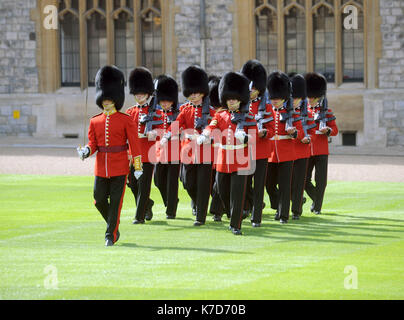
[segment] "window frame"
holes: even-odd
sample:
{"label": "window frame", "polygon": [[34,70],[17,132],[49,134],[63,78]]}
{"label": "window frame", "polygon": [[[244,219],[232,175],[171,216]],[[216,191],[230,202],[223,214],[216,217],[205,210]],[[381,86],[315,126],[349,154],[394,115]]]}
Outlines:
{"label": "window frame", "polygon": [[[335,87],[339,87],[347,84],[360,84],[365,88],[378,88],[378,76],[377,61],[381,56],[380,48],[381,44],[379,0],[364,0],[362,5],[355,0],[350,0],[345,3],[341,0],[333,0],[331,5],[325,0],[304,0],[304,7],[306,15],[306,62],[307,72],[314,72],[314,32],[313,19],[315,10],[321,6],[325,6],[332,9],[334,13],[335,31]],[[363,23],[364,39],[363,51],[364,69],[364,78],[363,82],[343,82],[343,56],[342,32],[343,10],[348,5],[353,5],[357,7],[359,11],[363,12],[364,19]],[[246,48],[235,48],[239,50],[235,55],[234,62],[236,68],[242,65],[248,59],[256,58],[256,41],[257,37],[255,25],[255,20],[257,8],[262,8],[269,5],[269,1],[265,0],[258,7],[255,0],[235,0],[236,4],[235,13],[237,26],[233,29],[240,34],[232,36],[236,41],[243,42],[250,47]],[[303,6],[296,0],[277,0],[278,24],[278,70],[285,70],[286,64],[285,32],[284,27],[285,11],[295,6],[299,7]],[[244,14],[247,10],[251,13],[249,16]],[[251,36],[251,40],[246,41],[247,36]]]}
{"label": "window frame", "polygon": [[[114,65],[115,61],[114,17],[122,11],[127,11],[128,7],[125,4],[131,1],[131,11],[134,21],[134,66],[138,66],[142,65],[142,49],[136,50],[141,47],[141,30],[140,28],[141,16],[140,0],[120,0],[120,6],[123,8],[114,9],[114,0],[105,0],[105,10],[99,9],[99,0],[93,0],[89,3],[93,6],[87,9],[87,1],[79,0],[78,17],[79,21],[80,65],[80,82],[79,86],[82,91],[89,87],[88,68],[87,17],[96,12],[95,14],[104,13],[106,21],[107,53],[107,64]],[[52,5],[58,7],[58,18],[61,13],[59,9],[60,0],[38,0],[36,9],[32,10],[31,14],[32,18],[36,23],[37,43],[37,60],[39,83],[39,92],[43,93],[54,92],[62,87],[61,80],[61,63],[60,30],[46,30],[43,26],[43,22],[46,15],[44,11],[45,6]],[[177,68],[176,53],[177,43],[174,31],[175,15],[179,10],[172,1],[159,0],[162,26],[162,68],[164,73],[172,74],[176,74]],[[70,14],[69,5],[63,10],[63,14]],[[147,0],[149,6],[153,4],[153,0]],[[63,0],[66,4],[70,4],[70,0]]]}

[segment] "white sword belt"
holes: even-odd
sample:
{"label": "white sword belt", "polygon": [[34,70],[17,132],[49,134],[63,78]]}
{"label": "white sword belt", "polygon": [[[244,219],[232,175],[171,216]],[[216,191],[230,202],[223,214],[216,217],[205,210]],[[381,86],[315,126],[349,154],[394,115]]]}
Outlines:
{"label": "white sword belt", "polygon": [[234,145],[225,145],[218,143],[217,143],[213,145],[215,146],[213,147],[218,148],[226,150],[234,150],[245,149],[243,148],[247,147],[247,144]]}
{"label": "white sword belt", "polygon": [[270,140],[275,141],[284,140],[288,140],[292,139],[292,137],[288,135],[275,135],[275,136],[270,139]]}

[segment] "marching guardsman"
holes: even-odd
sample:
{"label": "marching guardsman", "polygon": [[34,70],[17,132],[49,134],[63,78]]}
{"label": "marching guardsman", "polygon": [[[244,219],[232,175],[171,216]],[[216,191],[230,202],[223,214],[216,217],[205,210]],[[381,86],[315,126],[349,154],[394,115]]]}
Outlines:
{"label": "marching guardsman", "polygon": [[133,123],[131,119],[127,114],[120,112],[125,100],[125,81],[123,73],[114,66],[105,66],[98,71],[95,79],[96,91],[96,104],[104,111],[91,119],[88,132],[88,138],[89,142],[87,146],[82,148],[77,149],[79,156],[83,160],[97,152],[95,167],[95,174],[94,193],[95,205],[107,224],[107,229],[105,235],[105,246],[113,246],[118,240],[120,235],[119,230],[120,216],[125,192],[127,176],[129,172],[128,147],[128,141],[131,148],[136,148],[136,142],[131,133],[133,130]]}
{"label": "marching guardsman", "polygon": [[[219,222],[222,220],[222,216],[224,211],[224,207],[221,199],[218,192],[216,177],[216,161],[214,161],[212,171],[211,202],[209,211],[213,216],[213,221]],[[220,78],[216,76],[209,76],[209,92],[210,90],[209,97],[211,106],[215,109],[215,112],[219,112],[222,107],[220,102],[218,89],[220,81]],[[214,144],[214,156],[216,160],[218,153],[218,148]],[[230,219],[230,215],[228,212],[228,216]]]}
{"label": "marching guardsman", "polygon": [[211,190],[211,183],[213,155],[211,144],[197,145],[196,141],[202,132],[207,126],[214,115],[214,109],[209,106],[209,93],[208,76],[204,70],[198,66],[189,66],[182,74],[182,86],[183,94],[189,101],[180,107],[180,113],[177,119],[178,125],[182,133],[181,154],[181,161],[182,165],[181,174],[181,180],[192,201],[192,209],[196,215],[194,226],[205,225]]}
{"label": "marching guardsman", "polygon": [[299,220],[303,211],[304,197],[303,197],[307,172],[308,163],[311,153],[311,147],[310,143],[312,137],[315,133],[315,126],[313,117],[310,111],[308,111],[307,101],[306,82],[304,77],[299,74],[290,75],[292,86],[292,92],[294,112],[300,116],[304,133],[304,137],[302,140],[296,139],[294,140],[296,157],[293,167],[292,182],[292,190],[291,194],[292,200],[292,218],[295,220]]}
{"label": "marching guardsman", "polygon": [[290,204],[291,196],[291,185],[293,162],[296,158],[294,144],[294,139],[302,140],[304,137],[302,126],[298,116],[293,114],[293,107],[291,99],[291,84],[289,78],[286,74],[277,71],[272,73],[269,77],[267,86],[272,106],[274,117],[274,135],[271,139],[272,145],[269,161],[266,188],[270,198],[272,208],[277,210],[274,220],[279,220],[281,224],[287,223],[289,219]]}
{"label": "marching guardsman", "polygon": [[274,120],[271,106],[265,95],[267,80],[267,73],[263,65],[258,60],[248,60],[241,69],[241,73],[245,75],[252,83],[252,87],[250,95],[251,102],[248,110],[253,113],[256,119],[259,131],[256,143],[255,157],[256,161],[256,168],[254,174],[248,177],[246,202],[251,202],[246,206],[245,204],[245,209],[249,207],[252,211],[251,223],[253,227],[260,227],[261,225],[266,179],[267,173],[268,159],[271,153],[271,144],[270,137],[272,136],[271,123]]}
{"label": "marching guardsman", "polygon": [[[157,140],[156,147],[157,163],[155,167],[154,182],[160,191],[166,210],[166,219],[175,219],[176,217],[178,202],[179,175],[180,171],[180,141],[179,132],[171,131],[169,141],[163,146],[160,145],[160,140]],[[173,122],[174,124],[179,114],[178,103],[178,84],[171,76],[163,75],[157,78],[157,87],[156,94],[157,104],[161,106],[161,110],[156,111],[158,118],[162,119],[162,124],[156,127],[157,131],[156,135],[160,138],[167,134],[170,126],[174,127]]]}
{"label": "marching guardsman", "polygon": [[209,143],[212,137],[219,147],[216,168],[216,178],[219,194],[226,209],[231,214],[230,225],[229,229],[236,235],[241,235],[242,215],[244,204],[247,180],[252,164],[253,158],[251,145],[255,143],[257,131],[257,127],[254,116],[251,112],[248,112],[248,105],[250,96],[249,87],[250,82],[245,76],[240,73],[228,72],[221,80],[219,86],[219,95],[221,104],[226,107],[218,111],[210,124],[204,131],[202,136],[198,139],[198,143]]}
{"label": "marching guardsman", "polygon": [[[305,77],[306,81],[309,106],[309,111],[313,114],[316,125],[315,134],[312,139],[311,148],[311,156],[309,161],[306,184],[305,190],[313,202],[311,207],[311,211],[316,214],[321,214],[322,206],[327,183],[328,160],[329,152],[329,137],[338,135],[338,128],[336,123],[336,119],[331,109],[328,108],[328,102],[326,97],[327,85],[326,79],[323,75],[316,73],[308,73]],[[314,167],[315,169],[315,187],[311,180]]]}
{"label": "marching guardsman", "polygon": [[133,220],[133,224],[144,224],[146,220],[152,220],[152,207],[154,203],[150,198],[151,185],[154,168],[155,154],[153,159],[149,159],[149,151],[151,150],[155,151],[155,139],[150,139],[146,131],[146,125],[149,117],[149,113],[153,113],[152,107],[153,103],[154,84],[151,72],[147,69],[143,67],[138,67],[131,71],[129,79],[129,84],[130,94],[134,95],[136,104],[125,112],[130,115],[135,124],[135,129],[133,133],[134,138],[138,147],[138,152],[130,151],[132,159],[131,162],[131,172],[129,178],[129,185],[135,198],[136,206],[136,214]]}

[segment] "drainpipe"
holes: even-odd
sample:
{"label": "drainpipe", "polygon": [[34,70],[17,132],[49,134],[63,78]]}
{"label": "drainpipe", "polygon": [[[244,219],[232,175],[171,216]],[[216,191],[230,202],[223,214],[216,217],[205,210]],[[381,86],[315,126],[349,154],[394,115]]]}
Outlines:
{"label": "drainpipe", "polygon": [[205,0],[200,0],[200,30],[201,50],[201,67],[202,69],[206,69],[206,42],[207,38],[206,21],[206,5]]}

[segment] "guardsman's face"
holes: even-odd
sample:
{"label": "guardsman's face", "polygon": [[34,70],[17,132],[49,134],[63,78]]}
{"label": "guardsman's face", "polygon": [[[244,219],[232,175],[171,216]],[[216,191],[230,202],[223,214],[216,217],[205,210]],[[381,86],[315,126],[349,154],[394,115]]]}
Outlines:
{"label": "guardsman's face", "polygon": [[140,93],[135,95],[135,100],[138,104],[142,106],[143,105],[146,103],[149,97],[149,95],[144,93]]}
{"label": "guardsman's face", "polygon": [[227,104],[229,111],[233,112],[238,110],[240,106],[241,102],[240,101],[235,99],[230,99],[232,100],[227,100]]}
{"label": "guardsman's face", "polygon": [[271,102],[274,107],[278,108],[282,107],[285,101],[284,99],[272,99]]}
{"label": "guardsman's face", "polygon": [[259,91],[255,88],[253,87],[250,94],[250,98],[251,100],[255,100],[258,96],[259,95]]}
{"label": "guardsman's face", "polygon": [[299,106],[302,100],[301,98],[296,98],[296,100],[295,98],[293,102],[294,108],[300,107]]}
{"label": "guardsman's face", "polygon": [[196,105],[198,105],[202,103],[202,100],[204,96],[202,93],[195,93],[191,94],[188,98],[188,100],[192,103]]}
{"label": "guardsman's face", "polygon": [[169,111],[171,108],[173,104],[173,102],[171,101],[160,101],[160,105],[163,109],[165,111]]}
{"label": "guardsman's face", "polygon": [[314,107],[319,103],[320,99],[321,98],[310,98],[309,96],[308,101],[310,106]]}
{"label": "guardsman's face", "polygon": [[108,111],[115,107],[115,105],[113,101],[109,100],[103,100],[102,104],[104,109],[104,110]]}

